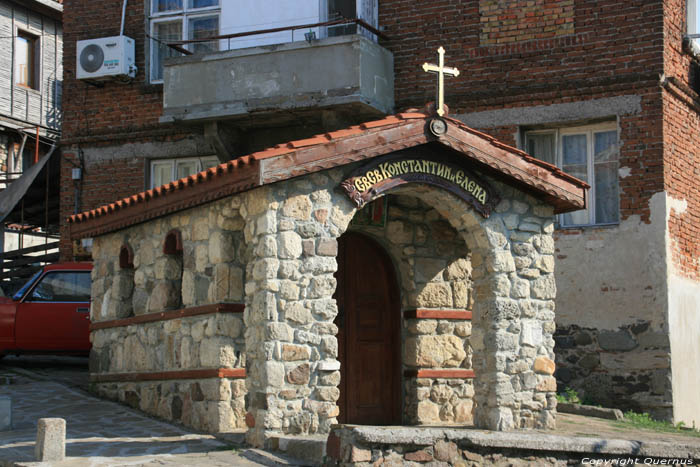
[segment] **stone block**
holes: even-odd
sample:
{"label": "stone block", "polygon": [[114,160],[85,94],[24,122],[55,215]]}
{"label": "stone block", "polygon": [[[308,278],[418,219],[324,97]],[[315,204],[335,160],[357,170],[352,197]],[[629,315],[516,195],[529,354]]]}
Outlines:
{"label": "stone block", "polygon": [[44,462],[50,462],[61,461],[65,459],[65,449],[66,423],[64,419],[60,418],[43,418],[38,420],[37,425],[37,435],[35,447],[35,456],[37,461]]}
{"label": "stone block", "polygon": [[550,359],[546,357],[539,357],[535,359],[534,365],[534,369],[535,373],[542,374],[550,375],[554,374],[555,368],[555,363]]}
{"label": "stone block", "polygon": [[437,282],[433,282],[424,285],[422,289],[415,296],[414,301],[414,305],[420,307],[434,308],[445,307],[453,307],[451,286],[447,283]]}
{"label": "stone block", "polygon": [[302,346],[291,344],[282,344],[281,354],[282,360],[287,361],[291,361],[308,360],[310,357],[310,352],[308,346]]}
{"label": "stone block", "polygon": [[390,242],[397,244],[407,244],[413,242],[413,230],[410,224],[402,221],[397,220],[395,221],[391,221],[387,223],[386,231],[386,235]]}
{"label": "stone block", "polygon": [[0,431],[12,430],[12,402],[10,396],[0,396]]}
{"label": "stone block", "polygon": [[372,455],[370,450],[361,449],[354,446],[352,446],[350,454],[350,462],[367,462],[371,461]]}
{"label": "stone block", "polygon": [[466,357],[462,341],[459,337],[452,335],[447,335],[429,336],[406,338],[406,364],[417,367],[432,368],[450,368],[459,367]]}
{"label": "stone block", "polygon": [[602,330],[598,336],[598,342],[601,348],[605,350],[616,351],[628,351],[637,347],[637,343],[627,330],[612,331]]}
{"label": "stone block", "polygon": [[436,423],[440,421],[439,412],[439,406],[436,404],[428,400],[425,400],[418,403],[416,416],[418,424],[429,424]]}
{"label": "stone block", "polygon": [[308,196],[304,195],[296,195],[298,196],[289,197],[285,202],[282,208],[282,215],[299,220],[311,220],[312,204]]}
{"label": "stone block", "polygon": [[552,299],[556,297],[556,286],[554,276],[550,274],[539,278],[532,281],[531,286],[531,293],[534,298],[543,299]]}
{"label": "stone block", "polygon": [[296,367],[290,371],[287,375],[287,379],[290,384],[300,385],[307,384],[310,378],[310,366],[307,362]]}
{"label": "stone block", "polygon": [[426,258],[417,258],[415,261],[415,280],[421,283],[439,281],[441,281],[443,277],[443,271],[445,268],[445,261],[440,259]]}
{"label": "stone block", "polygon": [[285,259],[295,259],[300,257],[303,251],[302,244],[302,238],[296,232],[290,231],[279,233],[278,240],[278,257]]}
{"label": "stone block", "polygon": [[331,256],[335,257],[338,253],[338,243],[336,239],[330,238],[323,238],[319,239],[317,247],[317,254],[321,256]]}

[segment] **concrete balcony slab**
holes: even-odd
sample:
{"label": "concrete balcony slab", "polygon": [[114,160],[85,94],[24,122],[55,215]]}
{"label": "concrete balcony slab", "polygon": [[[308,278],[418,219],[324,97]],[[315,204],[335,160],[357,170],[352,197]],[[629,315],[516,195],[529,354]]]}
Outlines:
{"label": "concrete balcony slab", "polygon": [[256,126],[256,121],[265,121],[266,126],[278,119],[280,124],[313,115],[325,110],[371,118],[394,112],[394,94],[393,57],[388,50],[360,35],[350,35],[306,42],[297,42],[174,58],[167,61],[164,70],[164,96],[162,122],[202,123],[208,121],[241,121],[241,126]]}

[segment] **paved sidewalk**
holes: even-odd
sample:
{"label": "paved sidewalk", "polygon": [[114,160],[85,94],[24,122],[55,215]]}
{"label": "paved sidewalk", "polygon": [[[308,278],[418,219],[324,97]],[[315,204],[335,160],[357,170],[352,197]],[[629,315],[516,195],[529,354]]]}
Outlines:
{"label": "paved sidewalk", "polygon": [[158,465],[225,466],[298,465],[294,461],[254,449],[233,450],[235,446],[207,434],[196,433],[174,425],[148,417],[123,405],[97,398],[76,387],[70,387],[66,384],[46,380],[29,370],[20,372],[4,369],[0,374],[0,395],[10,395],[13,405],[13,430],[0,432],[0,466],[34,461],[34,447],[36,436],[36,421],[41,417],[62,417],[67,421],[66,461],[52,464],[58,466],[141,466]]}

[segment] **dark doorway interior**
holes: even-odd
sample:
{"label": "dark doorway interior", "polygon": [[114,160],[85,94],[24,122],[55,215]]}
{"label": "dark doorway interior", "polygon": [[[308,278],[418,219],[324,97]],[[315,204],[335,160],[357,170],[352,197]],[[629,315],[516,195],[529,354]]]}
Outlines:
{"label": "dark doorway interior", "polygon": [[339,422],[352,424],[387,425],[400,423],[400,405],[401,399],[399,345],[400,303],[395,271],[389,256],[379,244],[364,235],[350,232],[343,235],[339,242],[336,300],[338,304],[339,314],[335,321],[338,327],[339,360],[341,364],[340,398],[338,402],[340,409]]}

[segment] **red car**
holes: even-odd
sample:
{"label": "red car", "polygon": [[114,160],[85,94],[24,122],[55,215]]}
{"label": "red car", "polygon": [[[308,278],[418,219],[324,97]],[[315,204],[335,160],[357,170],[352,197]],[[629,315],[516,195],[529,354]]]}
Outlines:
{"label": "red car", "polygon": [[56,263],[45,266],[38,272],[12,297],[0,297],[0,358],[6,354],[32,353],[88,355],[91,345],[89,341],[91,275],[92,263]]}

